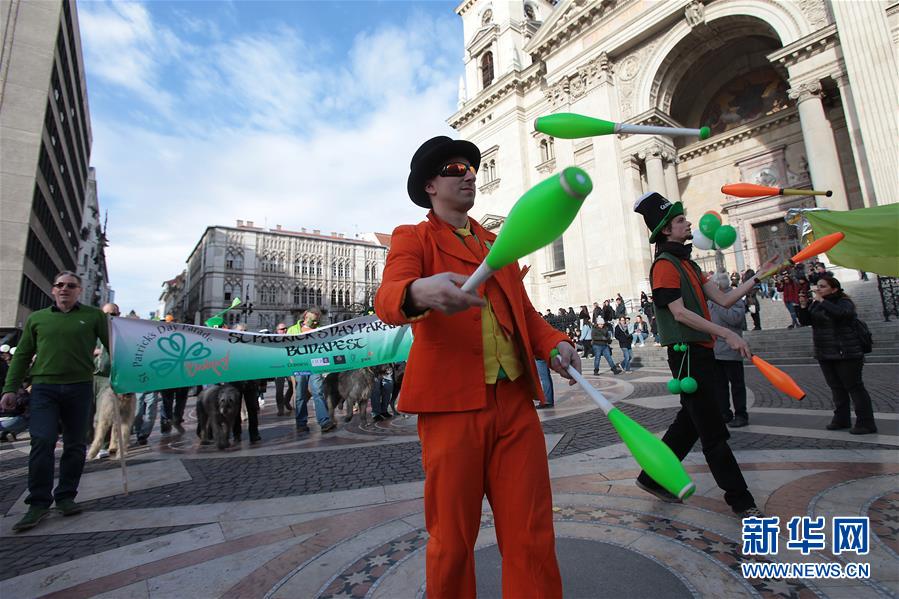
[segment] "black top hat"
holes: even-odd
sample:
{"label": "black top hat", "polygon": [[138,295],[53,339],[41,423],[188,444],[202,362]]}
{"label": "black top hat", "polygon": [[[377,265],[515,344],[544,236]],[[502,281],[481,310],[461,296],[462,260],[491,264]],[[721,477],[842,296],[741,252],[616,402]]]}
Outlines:
{"label": "black top hat", "polygon": [[650,243],[655,243],[657,236],[665,226],[668,223],[675,217],[684,213],[683,206],[681,202],[672,203],[662,195],[656,192],[648,192],[642,196],[635,202],[634,211],[642,215],[647,227],[651,232],[649,239]]}
{"label": "black top hat", "polygon": [[410,197],[415,204],[425,208],[431,208],[431,200],[424,188],[425,182],[437,175],[439,170],[448,159],[457,156],[465,157],[475,169],[479,168],[481,157],[480,151],[475,144],[464,140],[453,140],[446,136],[437,136],[427,141],[419,147],[411,159],[410,172],[407,182],[407,190]]}

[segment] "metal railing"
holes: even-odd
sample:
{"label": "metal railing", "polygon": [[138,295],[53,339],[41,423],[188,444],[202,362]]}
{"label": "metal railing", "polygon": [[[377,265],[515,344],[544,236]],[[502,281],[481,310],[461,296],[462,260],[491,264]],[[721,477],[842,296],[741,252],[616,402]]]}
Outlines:
{"label": "metal railing", "polygon": [[885,321],[889,321],[891,315],[899,318],[899,278],[893,277],[883,277],[878,275],[877,280],[878,290],[880,295]]}

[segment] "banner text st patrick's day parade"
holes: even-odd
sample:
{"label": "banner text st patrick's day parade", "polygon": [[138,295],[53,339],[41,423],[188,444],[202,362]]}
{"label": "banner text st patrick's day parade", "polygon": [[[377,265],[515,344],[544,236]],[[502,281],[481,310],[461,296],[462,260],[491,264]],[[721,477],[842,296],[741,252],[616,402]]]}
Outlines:
{"label": "banner text st patrick's day parade", "polygon": [[267,334],[208,328],[196,325],[121,318],[111,318],[110,333],[112,370],[111,383],[115,392],[140,392],[226,382],[291,376],[304,374],[335,372],[406,360],[412,343],[411,326],[388,326],[372,314],[296,335]]}

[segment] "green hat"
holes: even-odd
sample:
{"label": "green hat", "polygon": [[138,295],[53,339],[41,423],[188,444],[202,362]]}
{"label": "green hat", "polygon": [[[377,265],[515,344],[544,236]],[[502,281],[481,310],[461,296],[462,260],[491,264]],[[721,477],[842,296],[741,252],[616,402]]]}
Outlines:
{"label": "green hat", "polygon": [[680,201],[672,203],[662,195],[656,192],[648,192],[642,196],[635,202],[634,211],[642,215],[647,227],[651,232],[649,239],[650,243],[655,243],[657,237],[663,228],[675,217],[684,213],[683,205]]}

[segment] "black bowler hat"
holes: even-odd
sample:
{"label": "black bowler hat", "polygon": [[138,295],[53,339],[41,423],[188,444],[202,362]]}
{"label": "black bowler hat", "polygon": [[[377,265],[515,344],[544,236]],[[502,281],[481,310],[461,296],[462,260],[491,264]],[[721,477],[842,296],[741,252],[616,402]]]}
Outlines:
{"label": "black bowler hat", "polygon": [[437,136],[427,141],[421,145],[412,157],[407,185],[408,194],[414,203],[425,208],[432,208],[430,197],[424,189],[425,182],[437,175],[439,170],[447,160],[456,156],[461,156],[467,159],[471,165],[478,169],[481,161],[480,151],[475,144],[464,140],[453,140],[446,136]]}
{"label": "black bowler hat", "polygon": [[681,202],[672,203],[662,195],[656,192],[648,192],[642,196],[635,202],[634,211],[642,215],[647,227],[651,232],[649,239],[650,243],[655,243],[657,236],[661,231],[673,218],[684,213],[683,206]]}

